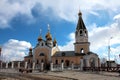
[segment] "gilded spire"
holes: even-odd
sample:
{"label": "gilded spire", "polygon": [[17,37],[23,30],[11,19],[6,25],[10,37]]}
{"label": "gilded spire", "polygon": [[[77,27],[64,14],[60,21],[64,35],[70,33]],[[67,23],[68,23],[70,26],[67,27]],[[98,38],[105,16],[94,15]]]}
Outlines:
{"label": "gilded spire", "polygon": [[42,35],[41,37],[42,29],[40,29],[40,36],[38,37],[38,41],[42,41]]}
{"label": "gilded spire", "polygon": [[57,42],[55,38],[54,37],[53,46],[56,46]]}
{"label": "gilded spire", "polygon": [[52,37],[50,33],[50,27],[48,23],[48,31],[45,37],[46,37],[47,40],[52,40]]}
{"label": "gilded spire", "polygon": [[56,44],[57,42],[55,38],[54,39],[53,43]]}

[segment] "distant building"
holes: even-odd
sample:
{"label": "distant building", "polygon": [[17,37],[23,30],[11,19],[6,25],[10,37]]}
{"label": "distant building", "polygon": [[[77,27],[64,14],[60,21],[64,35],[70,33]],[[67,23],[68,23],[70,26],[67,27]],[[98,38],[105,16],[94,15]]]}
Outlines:
{"label": "distant building", "polygon": [[47,39],[45,40],[44,41],[41,35],[38,38],[38,42],[34,48],[33,49],[31,48],[30,47],[28,56],[25,56],[24,59],[25,62],[29,62],[28,63],[32,68],[32,64],[34,61],[39,68],[39,64],[43,62],[45,67],[49,67],[51,62],[52,63],[58,65],[62,63],[64,63],[64,66],[68,67],[73,64],[77,65],[81,65],[81,63],[83,63],[83,67],[98,67],[99,65],[99,59],[98,55],[90,51],[89,46],[90,46],[90,42],[88,42],[88,32],[86,27],[83,21],[82,17],[82,13],[80,11],[78,15],[79,17],[75,33],[75,40],[74,47],[74,51],[60,51],[58,47],[56,39],[53,39],[51,33],[50,35],[50,31],[48,28],[48,31],[45,37]]}
{"label": "distant building", "polygon": [[109,61],[106,61],[106,66],[113,67],[117,67],[117,63],[113,60]]}

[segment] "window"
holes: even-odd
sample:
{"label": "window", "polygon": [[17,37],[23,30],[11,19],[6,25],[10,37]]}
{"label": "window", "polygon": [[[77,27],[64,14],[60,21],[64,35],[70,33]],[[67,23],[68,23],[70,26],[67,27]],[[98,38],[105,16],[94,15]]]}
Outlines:
{"label": "window", "polygon": [[57,61],[56,59],[55,64],[58,64],[58,60]]}
{"label": "window", "polygon": [[63,61],[65,60],[61,60],[61,63],[65,62]]}
{"label": "window", "polygon": [[84,49],[82,48],[81,47],[80,53],[84,53]]}
{"label": "window", "polygon": [[40,56],[44,56],[44,53],[40,53],[39,57]]}
{"label": "window", "polygon": [[44,43],[42,43],[41,46],[44,46]]}
{"label": "window", "polygon": [[80,36],[82,36],[82,31],[80,31]]}
{"label": "window", "polygon": [[64,53],[63,51],[62,56],[65,56],[65,52]]}
{"label": "window", "polygon": [[39,62],[39,60],[37,60],[36,63],[37,65]]}
{"label": "window", "polygon": [[42,58],[41,62],[44,62]]}

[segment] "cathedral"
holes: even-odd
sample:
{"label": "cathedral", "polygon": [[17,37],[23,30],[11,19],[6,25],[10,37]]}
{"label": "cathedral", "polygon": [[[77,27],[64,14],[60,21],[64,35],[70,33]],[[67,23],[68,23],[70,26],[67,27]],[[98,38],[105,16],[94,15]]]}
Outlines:
{"label": "cathedral", "polygon": [[33,62],[35,62],[35,64],[38,68],[42,62],[43,64],[44,62],[44,67],[47,68],[51,67],[50,66],[50,63],[53,63],[55,65],[61,65],[59,64],[64,63],[64,66],[67,67],[71,66],[72,64],[77,65],[82,65],[82,67],[99,67],[99,60],[100,62],[98,55],[90,51],[89,46],[90,48],[90,42],[88,40],[88,31],[83,21],[82,17],[82,13],[80,11],[78,14],[78,21],[75,32],[75,43],[73,43],[74,45],[74,51],[60,51],[58,46],[57,43],[56,39],[53,39],[49,29],[48,30],[48,31],[45,36],[46,39],[44,40],[41,35],[39,36],[37,40],[38,40],[38,41],[35,47],[34,48],[30,48],[29,50],[29,54],[28,55],[24,57],[24,61],[27,62],[29,67],[32,67]]}

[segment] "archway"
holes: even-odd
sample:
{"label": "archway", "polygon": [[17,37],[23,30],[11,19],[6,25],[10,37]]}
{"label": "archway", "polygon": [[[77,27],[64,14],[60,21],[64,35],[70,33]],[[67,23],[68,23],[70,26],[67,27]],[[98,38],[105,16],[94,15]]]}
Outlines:
{"label": "archway", "polygon": [[95,66],[95,60],[96,59],[92,58],[90,60],[90,67],[94,68]]}
{"label": "archway", "polygon": [[84,53],[84,49],[82,47],[80,50],[80,53]]}
{"label": "archway", "polygon": [[68,60],[65,61],[67,68],[70,64],[70,61]]}

